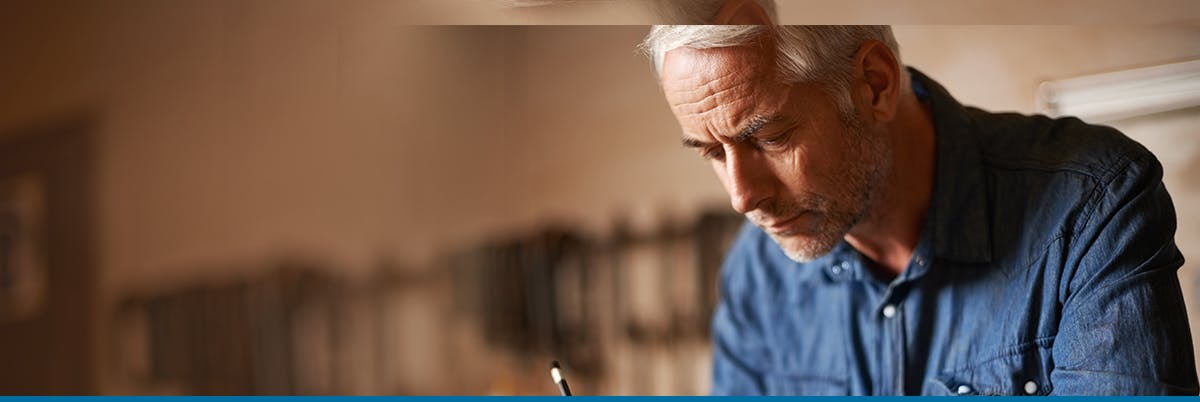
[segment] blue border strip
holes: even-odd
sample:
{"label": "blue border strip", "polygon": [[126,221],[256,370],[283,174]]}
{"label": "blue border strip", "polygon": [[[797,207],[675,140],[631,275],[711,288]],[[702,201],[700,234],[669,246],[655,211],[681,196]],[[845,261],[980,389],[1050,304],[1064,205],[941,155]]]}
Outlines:
{"label": "blue border strip", "polygon": [[[504,400],[508,401],[535,400],[544,402],[562,396],[0,396],[0,402],[66,402],[74,400],[93,402],[121,402],[125,401],[138,402],[360,402],[417,401],[424,400],[446,402],[459,402],[483,400]],[[596,401],[606,400],[636,401],[640,400],[651,401],[710,401],[714,399],[731,400],[755,400],[785,398],[798,398],[815,401],[824,400],[843,400],[853,398],[869,398],[873,401],[911,401],[915,399],[936,398],[942,397],[746,397],[718,397],[696,396],[661,397],[635,396],[580,396],[571,398],[579,398]],[[1145,402],[1156,400],[1177,400],[1188,397],[1166,397],[1162,396],[1140,397],[1119,396],[1109,397],[1080,396],[1058,397],[1038,397],[1033,398],[1066,398],[1079,401],[1128,399]],[[985,397],[991,400],[1001,399],[1032,398],[1026,396],[1002,396],[998,397]],[[1195,397],[1189,397],[1194,400],[1200,400]]]}

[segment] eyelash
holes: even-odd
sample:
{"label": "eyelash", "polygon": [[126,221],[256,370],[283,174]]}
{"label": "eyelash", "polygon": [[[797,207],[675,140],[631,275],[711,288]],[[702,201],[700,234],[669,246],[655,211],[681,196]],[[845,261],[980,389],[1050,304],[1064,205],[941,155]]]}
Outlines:
{"label": "eyelash", "polygon": [[764,139],[757,140],[758,144],[764,145],[772,147],[781,145],[786,143],[790,133],[790,131],[785,131],[777,135]]}
{"label": "eyelash", "polygon": [[724,151],[722,147],[718,146],[719,147],[713,147],[702,151],[702,156],[706,159],[719,161],[724,159]]}
{"label": "eyelash", "polygon": [[[790,136],[790,131],[785,131],[777,135],[764,139],[755,139],[754,142],[757,147],[762,148],[763,146],[775,148],[786,144]],[[724,158],[724,152],[723,147],[718,146],[701,150],[701,156],[706,159],[718,161],[722,161]]]}

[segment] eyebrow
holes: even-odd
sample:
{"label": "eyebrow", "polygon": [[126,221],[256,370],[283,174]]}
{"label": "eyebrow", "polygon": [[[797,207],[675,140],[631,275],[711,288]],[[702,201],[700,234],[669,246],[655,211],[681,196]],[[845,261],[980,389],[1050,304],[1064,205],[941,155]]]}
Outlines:
{"label": "eyebrow", "polygon": [[[770,116],[756,115],[749,119],[745,125],[737,134],[733,136],[733,141],[736,143],[745,141],[759,130],[768,125],[782,120],[781,116],[775,115]],[[684,136],[681,141],[683,146],[691,148],[703,148],[713,144],[711,143]]]}

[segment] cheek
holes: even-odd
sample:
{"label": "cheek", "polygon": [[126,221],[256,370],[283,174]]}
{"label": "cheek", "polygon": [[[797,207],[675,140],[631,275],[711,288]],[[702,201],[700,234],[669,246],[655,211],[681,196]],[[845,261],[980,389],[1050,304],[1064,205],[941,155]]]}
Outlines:
{"label": "cheek", "polygon": [[777,153],[772,159],[772,167],[783,184],[791,193],[810,192],[818,189],[812,188],[815,184],[814,179],[820,177],[823,173],[823,168],[815,164],[814,156],[809,144],[801,142],[784,152]]}
{"label": "cheek", "polygon": [[840,185],[839,181],[850,165],[860,158],[849,142],[849,133],[836,126],[816,127],[811,135],[810,140],[800,143],[795,150],[798,160],[797,166],[801,166],[805,177],[816,185],[827,187]]}

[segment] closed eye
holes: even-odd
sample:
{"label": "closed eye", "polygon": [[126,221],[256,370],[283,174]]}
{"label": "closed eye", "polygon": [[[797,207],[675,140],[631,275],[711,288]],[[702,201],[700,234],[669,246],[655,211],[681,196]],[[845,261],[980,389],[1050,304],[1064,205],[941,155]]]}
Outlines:
{"label": "closed eye", "polygon": [[721,146],[711,146],[713,147],[702,148],[700,152],[701,152],[701,156],[708,160],[721,161],[724,159],[724,148]]}
{"label": "closed eye", "polygon": [[760,145],[770,147],[777,147],[786,144],[790,139],[792,131],[790,130],[783,130],[778,133],[755,140]]}
{"label": "closed eye", "polygon": [[724,150],[722,144],[706,142],[684,136],[681,142],[684,147],[695,149],[704,159],[720,161],[724,159]]}

